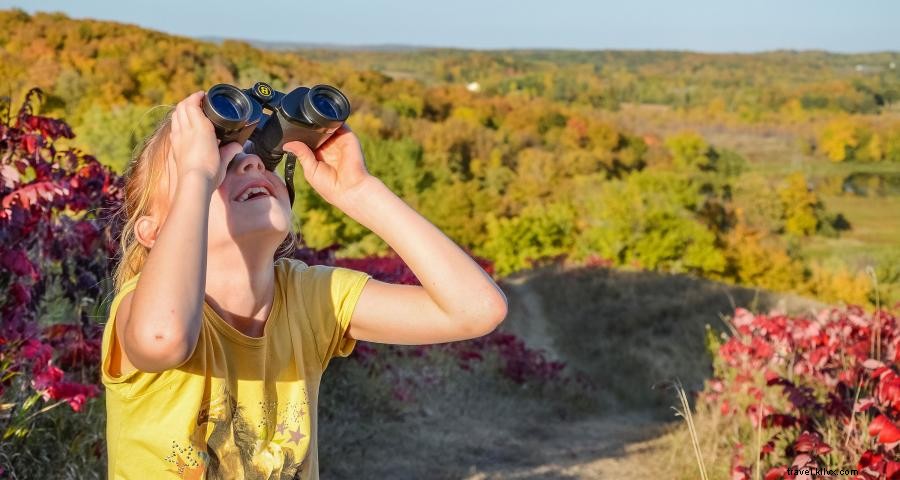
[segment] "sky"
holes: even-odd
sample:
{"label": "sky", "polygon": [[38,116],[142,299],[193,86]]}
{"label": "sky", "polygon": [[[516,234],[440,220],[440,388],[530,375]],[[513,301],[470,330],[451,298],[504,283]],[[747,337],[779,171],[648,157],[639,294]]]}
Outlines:
{"label": "sky", "polygon": [[707,52],[750,52],[783,49],[853,52],[900,50],[900,0],[841,1],[831,0],[714,0],[619,0],[615,2],[579,0],[519,1],[474,0],[433,1],[425,0],[336,0],[328,1],[276,0],[263,1],[197,0],[16,0],[0,0],[0,8],[18,7],[26,11],[60,11],[74,18],[94,18],[130,23],[165,32],[194,37],[221,37],[270,41],[351,45],[410,45],[483,49],[524,48],[693,50]]}

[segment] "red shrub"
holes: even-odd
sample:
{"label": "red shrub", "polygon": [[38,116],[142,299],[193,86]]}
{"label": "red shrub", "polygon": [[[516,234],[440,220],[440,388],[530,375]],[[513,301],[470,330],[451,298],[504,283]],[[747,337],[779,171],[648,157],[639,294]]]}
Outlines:
{"label": "red shrub", "polygon": [[[42,98],[41,90],[33,89],[27,95],[24,103],[14,116],[3,114],[0,120],[0,266],[0,291],[5,292],[0,310],[0,392],[12,397],[13,409],[27,408],[21,400],[33,394],[21,390],[29,387],[46,400],[63,400],[78,412],[86,399],[99,394],[97,385],[66,380],[67,373],[86,372],[93,376],[99,360],[101,326],[90,319],[85,306],[95,302],[103,294],[102,281],[111,272],[109,259],[115,254],[114,234],[104,225],[104,211],[116,207],[121,199],[121,179],[92,157],[74,149],[58,150],[54,144],[57,139],[75,137],[65,121],[39,116],[33,113],[33,104]],[[42,327],[36,313],[52,280],[62,289],[61,299],[76,307],[67,323]],[[8,423],[17,416],[11,413],[4,417]],[[14,391],[9,388],[15,379],[18,388]],[[5,431],[10,425],[0,425],[0,431]]]}
{"label": "red shrub", "polygon": [[[894,314],[884,310],[868,314],[858,306],[825,309],[816,315],[792,317],[780,314],[755,315],[744,309],[737,309],[732,320],[735,332],[718,350],[716,362],[716,378],[708,382],[702,397],[705,401],[719,404],[717,410],[726,415],[733,414],[737,405],[745,404],[746,422],[754,429],[759,426],[777,431],[772,439],[761,447],[760,457],[768,459],[773,453],[790,462],[768,466],[766,478],[794,478],[793,469],[820,468],[844,461],[843,468],[859,468],[861,479],[900,478],[900,466],[897,447],[900,443],[900,378],[896,365],[900,357],[900,323]],[[752,463],[746,466],[737,456],[732,465],[735,479],[749,474]],[[835,443],[826,443],[823,438],[840,439]],[[776,448],[776,444],[785,446],[780,452]],[[779,388],[780,394],[768,393]]]}

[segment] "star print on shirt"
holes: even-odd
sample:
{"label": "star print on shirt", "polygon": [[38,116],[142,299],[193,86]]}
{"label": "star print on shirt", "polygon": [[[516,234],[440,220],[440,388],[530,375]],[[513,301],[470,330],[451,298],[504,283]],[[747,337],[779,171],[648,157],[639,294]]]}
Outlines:
{"label": "star print on shirt", "polygon": [[302,440],[305,436],[304,434],[299,431],[301,430],[297,430],[295,431],[291,431],[290,434],[291,438],[290,442],[294,442],[294,443],[299,445],[301,438]]}
{"label": "star print on shirt", "polygon": [[202,479],[206,470],[205,465],[198,465],[192,466],[184,461],[184,459],[178,454],[176,463],[177,473],[180,476],[184,479],[191,480],[197,480]]}
{"label": "star print on shirt", "polygon": [[276,429],[276,431],[280,434],[284,434],[287,427],[285,423],[284,422],[280,422],[282,423],[279,423]]}

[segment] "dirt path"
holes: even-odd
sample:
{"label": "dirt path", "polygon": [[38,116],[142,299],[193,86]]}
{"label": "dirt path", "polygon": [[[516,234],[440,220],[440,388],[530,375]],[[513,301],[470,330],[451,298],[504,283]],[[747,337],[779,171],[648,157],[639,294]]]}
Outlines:
{"label": "dirt path", "polygon": [[[536,479],[597,479],[642,478],[650,475],[651,470],[648,466],[655,463],[650,457],[660,454],[660,439],[668,425],[655,419],[651,412],[633,411],[625,414],[602,415],[582,418],[567,422],[541,425],[529,434],[520,436],[517,440],[522,450],[533,452],[532,457],[522,462],[522,465],[497,464],[479,469],[474,467],[465,480]],[[511,311],[505,326],[508,330],[523,338],[530,347],[544,350],[548,357],[564,360],[548,330],[555,323],[548,318],[540,296],[529,287],[528,275],[506,279],[504,285],[510,298]]]}
{"label": "dirt path", "polygon": [[657,458],[663,450],[658,439],[664,432],[665,426],[650,420],[650,416],[636,412],[631,414],[580,419],[576,421],[542,426],[540,433],[521,439],[534,456],[522,462],[524,466],[504,465],[493,465],[479,470],[474,468],[464,480],[577,479],[592,479],[650,478],[653,474],[652,466],[658,464]]}

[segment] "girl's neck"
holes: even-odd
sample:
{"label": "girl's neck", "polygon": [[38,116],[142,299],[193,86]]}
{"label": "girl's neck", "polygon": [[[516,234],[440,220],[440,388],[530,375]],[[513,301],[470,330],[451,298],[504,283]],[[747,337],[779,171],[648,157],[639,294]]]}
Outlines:
{"label": "girl's neck", "polygon": [[206,289],[207,301],[220,317],[243,333],[256,337],[261,336],[267,319],[272,308],[275,291],[274,252],[259,252],[253,255],[240,254],[236,255],[209,254],[207,260]]}

